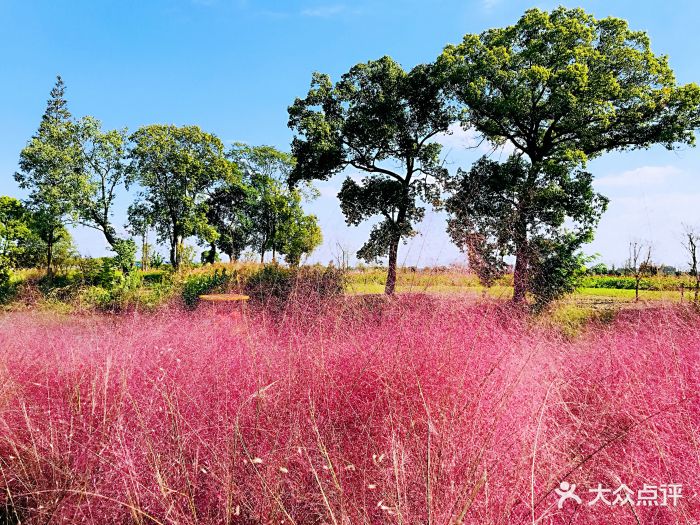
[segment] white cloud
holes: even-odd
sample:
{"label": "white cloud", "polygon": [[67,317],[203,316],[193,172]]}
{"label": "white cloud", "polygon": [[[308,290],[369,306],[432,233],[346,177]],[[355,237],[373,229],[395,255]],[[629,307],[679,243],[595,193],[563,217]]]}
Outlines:
{"label": "white cloud", "polygon": [[595,184],[598,187],[638,187],[662,184],[668,182],[669,178],[674,178],[683,174],[683,171],[674,166],[668,165],[666,166],[645,166],[626,171],[618,174],[596,179]]}
{"label": "white cloud", "polygon": [[343,13],[347,11],[347,6],[340,4],[335,4],[331,5],[324,5],[311,8],[302,9],[301,13],[303,16],[312,17],[326,18],[338,15]]}
{"label": "white cloud", "polygon": [[481,0],[481,5],[484,10],[489,11],[499,5],[501,0]]}

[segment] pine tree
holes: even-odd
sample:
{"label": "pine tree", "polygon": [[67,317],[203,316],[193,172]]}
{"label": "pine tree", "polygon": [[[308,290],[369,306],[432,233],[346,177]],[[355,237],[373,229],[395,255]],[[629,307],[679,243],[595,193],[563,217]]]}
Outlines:
{"label": "pine tree", "polygon": [[37,132],[29,141],[20,154],[19,164],[20,170],[13,175],[20,187],[30,191],[25,205],[41,219],[41,224],[37,225],[37,230],[46,246],[46,261],[47,277],[51,280],[53,272],[53,251],[74,211],[73,206],[76,195],[85,190],[86,181],[80,166],[80,152],[76,132],[76,126],[68,109],[65,97],[65,86],[62,79],[58,76],[49,98]]}

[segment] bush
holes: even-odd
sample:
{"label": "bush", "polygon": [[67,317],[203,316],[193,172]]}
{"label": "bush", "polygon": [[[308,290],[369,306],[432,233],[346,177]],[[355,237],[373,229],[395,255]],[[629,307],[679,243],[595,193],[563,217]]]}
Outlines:
{"label": "bush", "polygon": [[287,302],[292,298],[329,298],[341,296],[344,292],[346,281],[346,276],[343,270],[332,267],[326,267],[319,265],[307,267],[287,268],[274,264],[265,266],[253,274],[247,281],[245,288],[248,294],[256,300],[266,302]]}
{"label": "bush", "polygon": [[137,272],[132,272],[117,283],[108,288],[101,286],[92,286],[82,289],[79,297],[81,306],[108,312],[117,312],[142,309],[151,310],[160,305],[171,297],[173,289],[172,283],[165,281],[161,283],[155,283],[149,286],[145,286],[142,276]]}
{"label": "bush", "polygon": [[215,292],[224,292],[227,288],[237,277],[235,270],[229,271],[217,268],[213,273],[195,273],[189,276],[185,279],[182,291],[182,297],[186,306],[192,308],[198,303],[200,295]]}
{"label": "bush", "polygon": [[158,284],[162,284],[167,281],[168,273],[162,270],[148,270],[141,272],[141,276],[145,284],[149,285]]}
{"label": "bush", "polygon": [[7,302],[11,297],[13,295],[12,290],[11,281],[11,272],[8,263],[2,258],[0,258],[0,304]]}

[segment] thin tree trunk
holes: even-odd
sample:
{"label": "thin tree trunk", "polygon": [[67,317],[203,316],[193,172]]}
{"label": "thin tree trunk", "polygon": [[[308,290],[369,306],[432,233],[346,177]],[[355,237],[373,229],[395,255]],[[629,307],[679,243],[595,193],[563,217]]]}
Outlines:
{"label": "thin tree trunk", "polygon": [[147,239],[145,233],[142,237],[142,271],[146,271],[148,270],[149,256],[147,248]]}
{"label": "thin tree trunk", "polygon": [[395,290],[397,275],[397,258],[400,239],[396,239],[391,241],[389,252],[388,271],[385,289],[385,294],[390,296],[394,294]]}
{"label": "thin tree trunk", "polygon": [[49,283],[52,283],[54,274],[53,269],[53,251],[54,243],[53,234],[51,234],[47,243],[47,279]]}
{"label": "thin tree trunk", "polygon": [[[395,292],[396,283],[397,277],[397,267],[398,249],[401,238],[400,232],[402,231],[402,226],[405,220],[406,214],[406,206],[402,206],[398,211],[395,225],[396,231],[389,247],[389,257],[387,278],[385,288],[385,295],[392,296]],[[408,201],[408,187],[403,190],[405,191],[404,199]]]}
{"label": "thin tree trunk", "polygon": [[513,303],[521,305],[526,303],[526,297],[528,286],[528,273],[529,259],[526,247],[519,246],[516,252],[516,261],[514,271],[514,284]]}
{"label": "thin tree trunk", "polygon": [[513,303],[519,305],[524,305],[527,300],[529,266],[529,245],[527,237],[527,225],[525,219],[520,219],[520,223],[516,227],[518,231],[516,233],[516,259],[514,271],[514,284]]}

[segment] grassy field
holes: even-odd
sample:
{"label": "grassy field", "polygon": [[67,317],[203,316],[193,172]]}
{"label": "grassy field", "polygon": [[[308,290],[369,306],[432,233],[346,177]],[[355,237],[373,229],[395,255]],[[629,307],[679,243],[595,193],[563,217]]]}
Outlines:
{"label": "grassy field", "polygon": [[[485,295],[495,298],[508,298],[512,293],[511,276],[504,277],[495,285],[488,289],[480,285],[478,279],[469,273],[452,270],[435,271],[431,270],[412,271],[404,269],[398,273],[397,292],[408,293],[463,294],[477,296]],[[629,278],[617,278],[613,280],[604,276],[598,277],[592,276],[584,279],[584,286],[571,295],[568,300],[585,304],[598,300],[602,302],[635,302],[635,292],[633,288],[608,288],[600,285],[629,286]],[[692,295],[688,290],[690,284],[687,278],[664,277],[656,279],[647,279],[639,293],[640,301],[681,302],[681,296],[679,285],[685,283],[684,301],[688,301]],[[375,294],[384,292],[385,271],[372,269],[363,271],[350,271],[348,275],[347,294]]]}
{"label": "grassy field", "polygon": [[[700,502],[693,488],[698,476],[698,361],[699,313],[671,305],[619,310],[618,315],[587,326],[577,337],[568,337],[552,317],[534,321],[498,301],[473,301],[459,295],[404,294],[391,301],[365,302],[349,296],[325,305],[313,300],[295,302],[279,313],[252,307],[246,317],[232,324],[231,315],[206,310],[163,309],[153,314],[63,316],[26,311],[0,314],[0,523],[50,523],[192,525],[275,523],[375,523],[379,524],[448,523],[573,523],[580,525],[643,523],[688,524],[700,520]],[[645,484],[682,484],[684,495],[676,507],[634,507],[636,522],[625,507],[570,505],[558,510],[555,490],[563,480],[577,484],[588,503],[587,489],[601,483],[613,491],[623,482],[635,491]],[[568,324],[588,317],[585,308],[557,311]]]}

